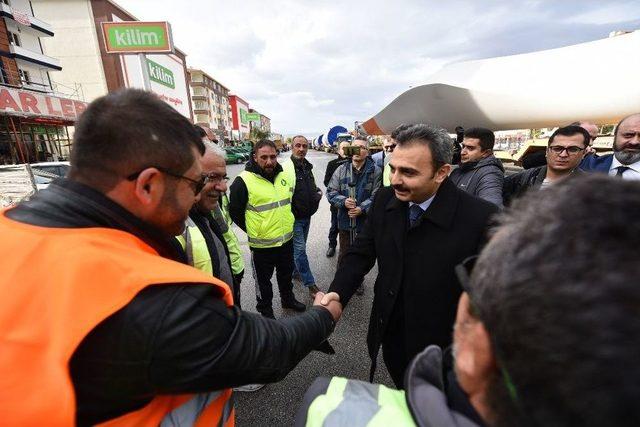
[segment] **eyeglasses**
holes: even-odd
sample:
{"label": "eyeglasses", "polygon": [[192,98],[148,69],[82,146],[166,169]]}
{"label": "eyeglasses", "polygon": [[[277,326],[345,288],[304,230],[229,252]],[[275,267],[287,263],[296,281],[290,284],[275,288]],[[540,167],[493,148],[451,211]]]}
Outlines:
{"label": "eyeglasses", "polygon": [[384,151],[391,152],[393,152],[396,147],[396,144],[391,144],[393,145],[388,145],[383,147],[384,149]]}
{"label": "eyeglasses", "polygon": [[159,171],[167,175],[177,179],[183,179],[188,181],[193,184],[192,188],[196,196],[201,192],[205,185],[209,182],[209,178],[207,175],[203,175],[199,180],[195,180],[191,178],[182,175],[176,174],[166,169],[160,167],[150,166],[145,168],[126,177],[127,180],[132,181],[138,178],[141,173],[148,168],[153,167]]}
{"label": "eyeglasses", "polygon": [[203,175],[206,176],[208,180],[207,182],[210,182],[215,184],[218,183],[223,182],[227,182],[229,181],[229,177],[225,175],[221,175],[213,173],[209,173],[211,174],[207,174]]}
{"label": "eyeglasses", "polygon": [[[479,257],[478,254],[465,259],[454,268],[455,273],[460,284],[464,292],[468,295],[471,314],[482,321],[483,314],[471,289],[470,282],[472,271]],[[518,393],[504,362],[504,358],[502,352],[498,347],[494,338],[489,333],[495,357],[498,362],[498,366],[502,374],[505,386],[507,389],[510,397],[519,410],[524,413],[520,399],[518,397]]]}
{"label": "eyeglasses", "polygon": [[585,149],[577,146],[562,147],[564,146],[550,146],[547,148],[555,154],[559,154],[558,155],[565,151],[570,155],[574,155],[584,150]]}

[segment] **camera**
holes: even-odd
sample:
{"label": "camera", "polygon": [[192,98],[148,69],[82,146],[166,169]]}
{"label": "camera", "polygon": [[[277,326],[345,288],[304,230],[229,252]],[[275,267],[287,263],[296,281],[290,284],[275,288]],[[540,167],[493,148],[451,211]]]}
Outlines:
{"label": "camera", "polygon": [[360,153],[361,147],[359,146],[354,146],[351,145],[343,147],[343,152],[345,157],[351,157],[354,155],[359,155]]}

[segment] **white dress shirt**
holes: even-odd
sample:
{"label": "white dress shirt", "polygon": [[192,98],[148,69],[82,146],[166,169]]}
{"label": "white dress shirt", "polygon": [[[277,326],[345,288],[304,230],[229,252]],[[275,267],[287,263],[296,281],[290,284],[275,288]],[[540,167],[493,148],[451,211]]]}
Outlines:
{"label": "white dress shirt", "polygon": [[[432,202],[435,197],[435,193],[432,197],[421,203],[419,205],[422,209],[424,213],[428,208]],[[409,202],[409,208],[415,204],[417,204],[413,202]]]}
{"label": "white dress shirt", "polygon": [[609,173],[610,176],[615,176],[617,173],[617,168],[620,166],[626,166],[630,168],[623,172],[622,178],[626,180],[640,180],[640,160],[634,163],[629,165],[622,165],[613,155],[613,158]]}

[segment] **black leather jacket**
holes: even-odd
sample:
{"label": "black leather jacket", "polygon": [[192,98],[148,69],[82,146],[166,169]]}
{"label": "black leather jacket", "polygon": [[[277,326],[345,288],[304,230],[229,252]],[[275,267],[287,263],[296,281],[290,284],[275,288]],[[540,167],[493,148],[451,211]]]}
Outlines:
{"label": "black leather jacket", "polygon": [[[202,392],[222,389],[250,383],[266,383],[280,380],[331,333],[334,325],[331,315],[326,309],[314,307],[301,315],[278,320],[272,320],[225,305],[215,293],[215,288],[208,285],[177,285],[149,286],[143,290],[127,305],[103,321],[89,333],[75,351],[70,362],[70,371],[76,394],[77,412],[76,420],[79,425],[90,425],[114,418],[145,406],[157,395]],[[135,235],[157,250],[163,257],[184,261],[184,255],[175,240],[137,218],[120,206],[93,189],[71,181],[62,179],[55,182],[28,201],[7,212],[8,218],[28,224],[56,228],[106,227],[123,230]],[[91,277],[86,277],[87,286],[92,286]],[[52,270],[52,281],[56,277]]]}

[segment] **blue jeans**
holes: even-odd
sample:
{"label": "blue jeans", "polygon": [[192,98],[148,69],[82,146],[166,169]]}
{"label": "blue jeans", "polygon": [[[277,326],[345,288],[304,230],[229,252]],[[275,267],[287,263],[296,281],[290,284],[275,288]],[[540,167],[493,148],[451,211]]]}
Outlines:
{"label": "blue jeans", "polygon": [[306,243],[310,227],[310,218],[305,219],[296,219],[294,225],[294,234],[293,238],[294,254],[294,262],[297,271],[301,277],[304,286],[309,287],[315,284],[315,280],[310,269],[308,258],[306,252]]}

